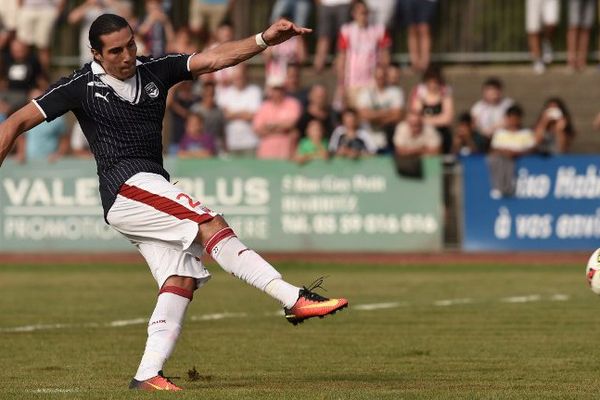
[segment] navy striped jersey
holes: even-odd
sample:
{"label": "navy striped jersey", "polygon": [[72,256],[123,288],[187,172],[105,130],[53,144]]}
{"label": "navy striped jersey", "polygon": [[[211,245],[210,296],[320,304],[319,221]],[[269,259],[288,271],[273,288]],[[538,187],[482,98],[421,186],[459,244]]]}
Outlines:
{"label": "navy striped jersey", "polygon": [[102,80],[98,69],[99,65],[88,63],[71,75],[60,79],[34,101],[46,119],[50,121],[69,111],[74,113],[80,124],[96,160],[100,194],[105,217],[113,203],[122,184],[135,174],[145,172],[160,174],[168,180],[170,176],[163,167],[162,148],[162,123],[165,110],[168,90],[176,83],[193,78],[189,68],[188,61],[191,56],[186,54],[174,54],[155,59],[138,56],[135,80],[135,99],[126,99]]}

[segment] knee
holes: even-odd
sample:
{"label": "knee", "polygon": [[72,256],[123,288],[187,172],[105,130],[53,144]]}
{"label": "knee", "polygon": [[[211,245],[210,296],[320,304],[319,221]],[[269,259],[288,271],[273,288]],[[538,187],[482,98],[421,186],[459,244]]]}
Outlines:
{"label": "knee", "polygon": [[230,227],[222,216],[217,216],[209,221],[201,224],[199,224],[199,230],[194,242],[199,244],[203,246],[218,232],[223,229]]}
{"label": "knee", "polygon": [[188,294],[193,293],[197,287],[197,283],[196,279],[191,277],[177,276],[173,275],[175,276],[171,276],[166,280],[161,289],[161,293],[166,292],[174,292],[171,290],[165,290],[166,287],[173,287],[184,290],[181,294],[184,297],[188,297]]}

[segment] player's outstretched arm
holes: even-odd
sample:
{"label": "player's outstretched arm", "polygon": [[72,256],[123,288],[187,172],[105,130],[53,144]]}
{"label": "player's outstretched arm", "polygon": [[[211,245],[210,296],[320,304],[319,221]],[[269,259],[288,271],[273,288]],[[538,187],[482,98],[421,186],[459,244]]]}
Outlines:
{"label": "player's outstretched arm", "polygon": [[0,126],[0,167],[12,148],[18,136],[36,126],[44,121],[44,116],[33,102],[29,102],[29,103],[14,113],[5,121]]}
{"label": "player's outstretched arm", "polygon": [[212,72],[224,68],[235,65],[246,60],[263,51],[267,46],[271,46],[279,44],[295,36],[302,35],[312,32],[311,29],[299,27],[287,20],[281,19],[273,24],[261,34],[244,39],[235,41],[227,42],[207,51],[194,55],[190,61],[190,70],[195,78],[202,74]]}

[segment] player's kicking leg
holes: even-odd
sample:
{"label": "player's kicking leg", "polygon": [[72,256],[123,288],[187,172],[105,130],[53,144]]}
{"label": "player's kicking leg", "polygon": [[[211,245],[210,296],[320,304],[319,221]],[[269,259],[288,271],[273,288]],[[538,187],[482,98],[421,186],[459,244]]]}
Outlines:
{"label": "player's kicking leg", "polygon": [[295,325],[313,317],[324,317],[347,307],[348,302],[345,298],[333,299],[326,298],[313,292],[318,285],[308,288],[300,288],[287,283],[275,269],[258,254],[244,245],[238,238],[222,217],[218,216],[208,222],[201,224],[196,241],[204,246],[205,250],[223,269],[274,298],[283,305],[286,319],[291,323]]}

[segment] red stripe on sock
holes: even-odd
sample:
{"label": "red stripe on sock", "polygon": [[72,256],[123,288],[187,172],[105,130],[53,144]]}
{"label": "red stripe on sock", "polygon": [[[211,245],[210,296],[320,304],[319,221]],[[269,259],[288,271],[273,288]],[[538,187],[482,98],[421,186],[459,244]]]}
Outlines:
{"label": "red stripe on sock", "polygon": [[172,293],[188,299],[191,301],[193,298],[193,292],[183,288],[175,286],[165,286],[159,290],[159,295],[163,293]]}
{"label": "red stripe on sock", "polygon": [[160,211],[182,220],[187,219],[195,222],[199,224],[212,220],[214,218],[209,214],[199,214],[170,199],[147,191],[143,189],[125,184],[123,184],[119,192],[119,194],[125,197],[148,205]]}
{"label": "red stripe on sock", "polygon": [[211,254],[214,247],[221,241],[227,238],[236,236],[233,230],[229,228],[224,228],[220,230],[216,233],[206,242],[205,247],[207,254]]}

